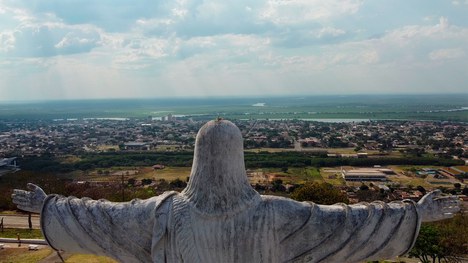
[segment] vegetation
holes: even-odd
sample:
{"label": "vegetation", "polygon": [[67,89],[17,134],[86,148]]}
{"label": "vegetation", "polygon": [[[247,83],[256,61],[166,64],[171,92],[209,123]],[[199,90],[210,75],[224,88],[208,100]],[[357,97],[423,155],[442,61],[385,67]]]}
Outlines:
{"label": "vegetation", "polygon": [[84,262],[91,263],[115,263],[117,262],[112,259],[107,257],[101,256],[85,255],[79,254],[75,254],[77,255],[73,255],[64,261],[66,262],[64,263],[80,263]]}
{"label": "vegetation", "polygon": [[[156,163],[160,163],[167,166],[188,167],[192,166],[193,152],[167,152],[161,153],[157,152],[139,153],[115,152],[117,153],[84,154],[74,162],[61,162],[58,158],[51,156],[45,156],[30,158],[19,159],[22,169],[34,171],[61,173],[65,173],[80,170],[102,169],[106,168],[127,166],[128,167],[151,166]],[[461,160],[429,157],[390,157],[368,158],[329,158],[315,153],[295,152],[262,152],[258,153],[250,152],[245,152],[245,163],[248,168],[262,168],[269,167],[273,168],[296,167],[305,167],[309,166],[320,167],[351,166],[395,165],[428,165],[447,166],[462,165],[465,163]]]}
{"label": "vegetation", "polygon": [[50,255],[53,251],[50,249],[43,249],[36,251],[29,251],[28,248],[15,248],[13,249],[6,249],[0,250],[0,262],[17,263],[36,263]]}
{"label": "vegetation", "polygon": [[154,181],[151,179],[144,179],[140,180],[142,184],[154,183],[156,187],[141,187],[135,186],[136,180],[128,177],[122,186],[121,180],[115,181],[110,181],[104,184],[93,185],[89,182],[80,184],[74,183],[70,180],[51,173],[27,171],[23,170],[12,174],[8,174],[0,177],[0,210],[16,210],[16,206],[11,202],[11,195],[14,189],[25,189],[27,183],[33,183],[39,185],[47,193],[54,193],[68,196],[85,197],[89,197],[93,199],[106,199],[112,201],[128,201],[137,198],[144,199],[152,197],[168,190],[180,190],[185,187],[186,183],[178,178],[168,181],[161,179]]}
{"label": "vegetation", "polygon": [[32,120],[47,120],[65,118],[114,117],[145,118],[149,116],[163,116],[168,113],[184,115],[195,120],[201,119],[206,120],[213,119],[219,116],[234,119],[250,118],[255,119],[295,119],[310,118],[319,119],[323,118],[382,119],[468,121],[466,110],[452,111],[455,109],[466,106],[466,95],[386,95],[329,96],[308,97],[302,100],[292,97],[262,98],[266,104],[259,112],[259,107],[252,107],[251,105],[258,102],[258,98],[174,99],[153,99],[95,100],[57,101],[44,103],[12,104],[0,104],[0,110],[2,110],[2,119],[9,120],[13,119]]}
{"label": "vegetation", "polygon": [[17,234],[19,234],[20,238],[23,239],[42,239],[44,238],[41,231],[38,229],[31,229],[33,230],[26,229],[8,228],[4,228],[4,232],[0,232],[0,237],[5,238],[17,238]]}
{"label": "vegetation", "polygon": [[307,183],[294,190],[291,195],[291,198],[298,201],[311,201],[318,204],[329,205],[337,203],[344,203],[348,204],[349,201],[345,193],[341,192],[337,187],[336,189],[333,185],[326,183],[320,183],[315,182],[311,183]]}
{"label": "vegetation", "polygon": [[422,225],[415,245],[409,254],[412,257],[416,257],[420,259],[422,263],[439,262],[463,262],[462,257],[468,255],[468,234],[468,216],[464,213],[459,213],[454,218],[447,220],[431,223],[427,223]]}
{"label": "vegetation", "polygon": [[11,201],[11,195],[16,188],[24,189],[28,183],[32,183],[40,185],[46,192],[51,193],[55,193],[62,194],[66,193],[64,180],[54,174],[50,173],[30,171],[23,171],[25,170],[11,174],[3,175],[0,179],[0,210],[15,210],[16,208]]}

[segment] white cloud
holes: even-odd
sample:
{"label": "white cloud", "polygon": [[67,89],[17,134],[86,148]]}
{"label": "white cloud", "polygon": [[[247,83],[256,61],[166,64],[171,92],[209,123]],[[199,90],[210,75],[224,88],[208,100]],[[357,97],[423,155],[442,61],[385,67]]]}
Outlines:
{"label": "white cloud", "polygon": [[[154,63],[166,57],[170,54],[173,47],[171,45],[171,40],[158,38],[148,38],[136,37],[130,38],[127,36],[123,36],[123,39],[118,40],[114,39],[110,42],[112,45],[102,47],[108,52],[112,52],[112,66],[117,68],[138,70],[152,66]],[[107,48],[112,47],[113,45],[113,50],[107,50]]]}
{"label": "white cloud", "polygon": [[101,35],[103,32],[93,25],[86,24],[78,25],[70,25],[65,23],[53,14],[49,13],[34,14],[27,10],[12,6],[8,6],[3,3],[2,9],[7,11],[7,19],[3,21],[4,32],[0,32],[1,37],[0,56],[5,57],[46,57],[87,52],[100,44]]}
{"label": "white cloud", "polygon": [[464,50],[460,48],[455,48],[453,49],[441,49],[435,50],[429,53],[429,58],[432,60],[438,60],[453,59],[457,59],[465,57],[466,54]]}
{"label": "white cloud", "polygon": [[81,52],[88,51],[99,45],[101,36],[97,31],[93,30],[79,31],[81,30],[76,30],[68,33],[56,44],[54,46],[59,53],[69,52],[67,53],[77,53]]}
{"label": "white cloud", "polygon": [[14,33],[12,32],[8,32],[8,31],[6,32],[0,32],[0,52],[8,52],[13,49],[14,49],[15,44],[15,40]]}
{"label": "white cloud", "polygon": [[320,29],[317,35],[318,38],[327,37],[327,36],[336,37],[342,35],[344,35],[346,32],[344,30],[331,27],[325,27],[321,29]]}
{"label": "white cloud", "polygon": [[13,36],[14,40],[14,44],[5,55],[25,57],[46,57],[65,54],[72,54],[84,52],[88,52],[100,44],[101,33],[98,29],[80,27],[54,23],[44,23],[42,24],[25,24],[18,27],[14,32]]}
{"label": "white cloud", "polygon": [[[405,18],[403,14],[377,15],[376,9],[386,10],[387,4],[377,4],[356,0],[332,0],[328,1],[310,0],[271,0],[257,1],[239,0],[213,1],[209,0],[141,1],[135,3],[122,0],[79,1],[0,0],[0,94],[5,94],[6,86],[27,87],[58,85],[64,90],[46,89],[52,93],[72,97],[112,96],[122,97],[126,94],[142,96],[209,94],[280,94],[288,86],[288,92],[308,92],[325,86],[327,91],[340,93],[344,87],[362,92],[371,91],[376,84],[390,92],[395,90],[392,85],[416,91],[420,87],[435,87],[436,77],[461,88],[468,81],[467,77],[450,78],[451,74],[465,67],[468,42],[468,28],[459,19],[448,14],[442,18],[435,17],[436,11],[411,13]],[[401,8],[408,7],[407,1],[391,2]],[[28,89],[17,88],[26,94]],[[453,9],[449,0],[445,5]],[[80,90],[79,85],[90,86]],[[92,83],[98,77],[99,81]]]}
{"label": "white cloud", "polygon": [[455,0],[451,2],[452,4],[456,6],[463,5],[468,5],[468,0],[463,1],[457,0]]}
{"label": "white cloud", "polygon": [[329,19],[333,17],[338,17],[347,14],[353,14],[357,12],[362,4],[362,1],[358,0],[347,0],[343,1],[335,0],[326,1],[314,0],[268,0],[266,5],[259,16],[264,20],[272,22],[275,24],[295,24],[313,21],[321,21]]}
{"label": "white cloud", "polygon": [[355,47],[360,47],[364,50],[376,50],[379,55],[380,59],[383,63],[400,63],[404,65],[426,64],[427,54],[442,47],[451,50],[460,46],[468,46],[468,28],[458,27],[450,24],[446,18],[442,17],[436,25],[423,26],[417,25],[407,26],[397,29],[391,31],[379,38],[352,43],[346,43],[344,47],[351,45]]}

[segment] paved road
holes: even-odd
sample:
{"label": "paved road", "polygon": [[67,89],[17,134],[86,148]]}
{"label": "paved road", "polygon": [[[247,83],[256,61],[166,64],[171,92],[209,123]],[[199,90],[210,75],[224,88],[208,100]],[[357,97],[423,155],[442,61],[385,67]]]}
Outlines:
{"label": "paved road", "polygon": [[[6,228],[27,228],[29,227],[28,222],[28,216],[26,215],[0,215],[0,221],[2,217],[3,219],[5,229]],[[40,228],[40,222],[39,217],[35,215],[36,216],[32,216],[32,224],[33,228],[38,229]]]}

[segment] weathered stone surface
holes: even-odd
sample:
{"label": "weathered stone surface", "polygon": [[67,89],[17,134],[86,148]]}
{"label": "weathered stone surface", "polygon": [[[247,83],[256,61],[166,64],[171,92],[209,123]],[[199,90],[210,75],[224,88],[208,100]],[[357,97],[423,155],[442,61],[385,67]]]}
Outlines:
{"label": "weathered stone surface", "polygon": [[180,193],[170,192],[145,200],[135,200],[125,203],[115,203],[103,200],[82,199],[50,195],[46,199],[41,189],[32,186],[32,193],[15,189],[14,201],[27,211],[37,211],[37,202],[42,203],[41,222],[44,234],[51,247],[69,252],[88,253],[110,256],[122,262],[356,262],[368,260],[389,258],[406,253],[415,241],[421,221],[431,221],[449,217],[458,210],[457,199],[450,197],[439,197],[440,193],[430,193],[417,204],[411,201],[387,203],[378,202],[349,205],[339,204],[326,206],[271,196],[260,196],[248,183],[244,165],[242,136],[237,127],[230,122],[221,120],[209,122],[201,128],[197,137],[191,176],[187,188]]}

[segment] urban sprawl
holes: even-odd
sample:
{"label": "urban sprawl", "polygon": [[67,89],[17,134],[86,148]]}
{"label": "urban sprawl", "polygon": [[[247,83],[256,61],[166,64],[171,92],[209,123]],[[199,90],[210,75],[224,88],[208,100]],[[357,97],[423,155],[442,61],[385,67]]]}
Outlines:
{"label": "urban sprawl", "polygon": [[[366,167],[355,167],[351,165],[340,165],[332,167],[321,167],[315,168],[325,182],[331,182],[345,191],[352,202],[361,201],[367,197],[356,195],[356,190],[373,190],[377,193],[389,192],[385,196],[386,200],[410,198],[416,199],[422,196],[428,186],[434,188],[446,187],[466,192],[464,181],[467,177],[468,139],[468,130],[466,124],[461,123],[422,121],[379,121],[357,122],[317,122],[297,120],[233,120],[242,131],[246,153],[303,153],[326,159],[359,159],[374,160],[378,158],[441,158],[445,160],[457,160],[456,165],[444,166],[424,165],[402,166],[379,164],[378,159]],[[157,120],[153,118],[141,119],[123,118],[65,119],[49,121],[16,121],[4,122],[0,128],[0,170],[17,170],[21,168],[21,158],[32,158],[46,155],[60,157],[105,153],[144,153],[192,152],[197,131],[207,121],[200,121],[187,118],[176,118],[170,115]],[[295,187],[294,180],[289,180],[294,170],[290,167],[281,167],[276,170],[254,167],[247,170],[251,183],[259,190],[281,190],[286,192]],[[151,167],[155,169],[163,169],[169,164],[156,162]],[[147,185],[154,180],[156,185],[157,178],[150,178],[143,185]],[[425,181],[412,181],[412,178],[418,178]],[[414,184],[418,182],[425,182],[424,186]],[[132,168],[133,173],[137,173],[139,168]],[[101,168],[96,173],[103,174]],[[81,177],[78,183],[84,183]]]}

